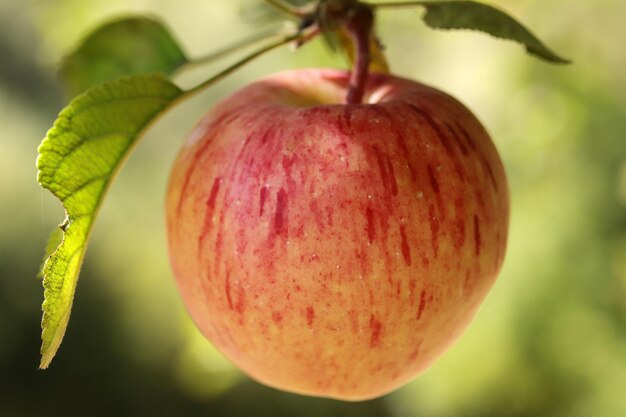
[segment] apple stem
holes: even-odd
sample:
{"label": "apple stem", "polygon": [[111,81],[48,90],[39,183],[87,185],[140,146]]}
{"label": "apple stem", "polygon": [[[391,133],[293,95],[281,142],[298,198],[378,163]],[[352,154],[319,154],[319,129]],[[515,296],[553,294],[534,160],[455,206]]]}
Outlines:
{"label": "apple stem", "polygon": [[371,60],[370,41],[370,37],[373,26],[374,18],[374,14],[370,8],[362,4],[357,3],[357,6],[352,9],[350,15],[346,21],[346,27],[352,38],[354,44],[355,56],[355,63],[352,69],[346,101],[347,104],[359,104],[362,102],[369,73],[369,68]]}

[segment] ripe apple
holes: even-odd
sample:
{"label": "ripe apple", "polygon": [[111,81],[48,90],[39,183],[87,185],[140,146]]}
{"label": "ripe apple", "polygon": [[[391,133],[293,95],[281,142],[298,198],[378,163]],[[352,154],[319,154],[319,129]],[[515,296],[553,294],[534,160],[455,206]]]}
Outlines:
{"label": "ripe apple", "polygon": [[349,83],[349,73],[325,70],[300,70],[278,74],[251,84],[217,105],[197,126],[181,150],[171,175],[166,204],[169,248],[173,271],[187,309],[198,327],[215,346],[255,380],[291,392],[349,400],[362,400],[382,395],[414,378],[444,352],[468,325],[494,281],[502,263],[507,239],[509,200],[504,169],[492,141],[477,119],[459,102],[440,91],[412,81],[388,75],[370,75],[363,104],[342,104]]}

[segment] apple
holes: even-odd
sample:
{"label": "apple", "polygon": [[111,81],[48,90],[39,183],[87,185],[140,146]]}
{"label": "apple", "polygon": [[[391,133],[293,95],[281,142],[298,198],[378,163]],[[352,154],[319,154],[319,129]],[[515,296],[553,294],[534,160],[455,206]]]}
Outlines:
{"label": "apple", "polygon": [[446,350],[468,325],[496,278],[505,254],[510,201],[504,169],[489,135],[470,111],[449,95],[419,83],[389,75],[370,74],[362,104],[342,104],[348,88],[350,73],[330,70],[298,70],[274,75],[245,87],[216,106],[205,116],[184,144],[171,174],[166,203],[168,241],[172,268],[185,305],[199,329],[219,350],[255,380],[290,392],[348,400],[361,400],[380,396],[412,380]]}

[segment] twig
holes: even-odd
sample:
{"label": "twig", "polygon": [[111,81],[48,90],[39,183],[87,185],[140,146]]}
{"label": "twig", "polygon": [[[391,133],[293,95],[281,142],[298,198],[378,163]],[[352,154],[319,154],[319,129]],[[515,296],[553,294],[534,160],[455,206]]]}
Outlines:
{"label": "twig", "polygon": [[189,90],[183,96],[188,97],[197,93],[228,75],[254,59],[274,49],[292,42],[296,42],[303,37],[303,33],[300,32],[284,37],[277,41],[265,46],[261,49],[257,50],[220,72],[214,76]]}
{"label": "twig", "polygon": [[282,39],[285,35],[285,31],[274,28],[269,28],[260,32],[242,39],[231,45],[227,46],[222,49],[205,56],[191,60],[177,70],[176,75],[184,71],[217,61],[241,50],[263,42],[268,42],[275,39],[280,38]]}
{"label": "twig", "polygon": [[281,0],[266,0],[267,3],[279,11],[285,14],[293,17],[302,18],[306,17],[311,12],[305,7],[298,7],[288,4]]}

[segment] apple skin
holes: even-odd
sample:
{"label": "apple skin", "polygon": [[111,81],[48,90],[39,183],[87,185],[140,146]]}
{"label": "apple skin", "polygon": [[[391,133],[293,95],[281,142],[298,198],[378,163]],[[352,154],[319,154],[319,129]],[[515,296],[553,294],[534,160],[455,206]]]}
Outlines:
{"label": "apple skin", "polygon": [[245,87],[216,106],[200,122],[182,148],[171,175],[166,203],[168,239],[172,268],[185,305],[199,329],[225,355],[255,380],[290,392],[347,400],[363,400],[380,396],[410,381],[445,351],[468,325],[496,278],[505,254],[509,213],[508,189],[504,169],[491,139],[473,114],[449,95],[415,82],[388,75],[370,74],[363,105],[342,105],[350,74],[331,70],[298,70],[274,75]]}

